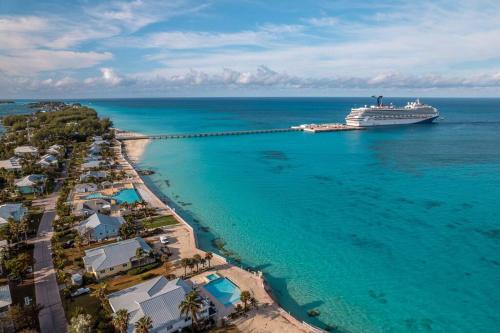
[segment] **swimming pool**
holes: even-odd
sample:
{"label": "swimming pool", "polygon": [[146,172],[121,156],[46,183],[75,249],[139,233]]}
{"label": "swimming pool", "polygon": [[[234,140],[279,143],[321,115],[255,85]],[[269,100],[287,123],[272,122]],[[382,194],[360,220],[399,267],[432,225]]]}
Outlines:
{"label": "swimming pool", "polygon": [[207,275],[206,278],[209,282],[217,279],[221,277],[218,274],[214,273],[211,274]]}
{"label": "swimming pool", "polygon": [[[240,290],[233,282],[226,278],[219,277],[206,284],[204,287],[204,289],[217,299],[221,303],[226,307],[233,305],[240,301]],[[209,274],[213,275],[219,276],[215,274]],[[206,277],[210,280],[209,276]]]}
{"label": "swimming pool", "polygon": [[99,192],[90,194],[84,197],[84,199],[106,198],[110,198],[114,199],[119,203],[134,203],[140,201],[141,199],[139,195],[135,189],[131,188],[127,189],[124,189],[119,191],[111,196],[106,196]]}

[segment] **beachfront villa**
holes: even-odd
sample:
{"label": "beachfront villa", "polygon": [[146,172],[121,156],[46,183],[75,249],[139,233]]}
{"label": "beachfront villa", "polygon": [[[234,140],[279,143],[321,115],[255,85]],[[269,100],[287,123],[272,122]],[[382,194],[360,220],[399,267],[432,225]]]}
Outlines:
{"label": "beachfront villa", "polygon": [[57,168],[59,163],[57,159],[54,155],[48,154],[46,154],[41,157],[41,159],[36,163],[42,166],[44,168],[53,168],[51,167]]}
{"label": "beachfront villa", "polygon": [[103,240],[109,238],[118,236],[120,227],[126,221],[121,217],[116,217],[105,215],[99,213],[95,213],[88,218],[80,223],[76,228],[79,234],[84,237],[92,241],[98,241]]}
{"label": "beachfront villa", "polygon": [[9,219],[13,219],[13,220],[18,222],[22,220],[27,212],[27,210],[22,204],[18,203],[5,203],[0,205],[0,226],[7,224]]}
{"label": "beachfront villa", "polygon": [[107,178],[108,174],[106,171],[87,171],[87,172],[81,175],[80,177],[80,181],[83,182],[88,182],[97,179],[103,179]]}
{"label": "beachfront villa", "polygon": [[6,160],[0,160],[0,169],[13,170],[18,170],[22,169],[21,160],[19,157],[12,157]]}
{"label": "beachfront villa", "polygon": [[89,170],[101,168],[101,167],[108,166],[109,164],[107,161],[103,160],[92,160],[82,164],[82,169],[85,170]]}
{"label": "beachfront villa", "polygon": [[23,157],[31,157],[38,156],[39,152],[37,148],[32,146],[26,145],[24,146],[19,146],[14,149],[14,152],[16,156]]}
{"label": "beachfront villa", "polygon": [[[153,256],[153,250],[141,237],[125,240],[95,248],[86,250],[83,259],[86,271],[92,273],[98,279],[105,278],[130,269],[138,267],[155,262],[156,260]],[[141,257],[137,257],[137,249],[141,249],[143,254]]]}
{"label": "beachfront villa", "polygon": [[85,183],[81,184],[77,184],[74,189],[75,193],[81,193],[94,192],[98,190],[98,186],[96,184],[92,183]]}
{"label": "beachfront villa", "polygon": [[65,150],[64,146],[56,144],[51,146],[47,149],[47,153],[50,154],[54,155],[63,156],[65,152]]}
{"label": "beachfront villa", "polygon": [[[134,332],[134,325],[141,317],[146,316],[151,317],[153,326],[150,333],[164,333],[179,332],[184,328],[190,326],[192,322],[191,318],[181,315],[179,307],[181,303],[192,289],[185,281],[180,279],[168,280],[165,277],[161,276],[136,285],[109,295],[108,296],[109,303],[114,313],[121,309],[126,309],[129,315],[128,332]],[[198,320],[203,320],[209,317],[209,311],[210,305],[208,299],[202,299],[202,306],[197,315]]]}
{"label": "beachfront villa", "polygon": [[73,213],[77,216],[89,216],[95,213],[107,214],[111,213],[112,208],[112,204],[111,200],[103,198],[93,198],[95,199],[90,199],[83,201],[77,203]]}
{"label": "beachfront villa", "polygon": [[17,187],[18,191],[22,194],[38,194],[42,193],[45,189],[45,184],[47,177],[41,174],[32,174],[22,178],[16,180],[14,185]]}

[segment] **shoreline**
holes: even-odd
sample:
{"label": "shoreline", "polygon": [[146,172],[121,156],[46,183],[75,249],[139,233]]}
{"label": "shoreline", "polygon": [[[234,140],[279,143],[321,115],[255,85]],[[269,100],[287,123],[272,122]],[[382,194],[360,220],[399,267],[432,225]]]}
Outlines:
{"label": "shoreline", "polygon": [[[274,297],[271,289],[269,285],[265,280],[261,271],[255,272],[248,271],[232,264],[224,257],[216,253],[213,253],[215,261],[219,261],[222,267],[226,267],[222,271],[236,281],[237,285],[242,286],[242,280],[251,279],[258,283],[252,287],[257,287],[258,290],[252,290],[255,297],[259,299],[264,306],[261,305],[258,309],[251,312],[245,317],[240,318],[234,321],[237,326],[245,331],[274,332],[278,331],[295,332],[305,332],[324,333],[328,332],[296,318],[280,306]],[[115,139],[119,148],[119,155],[128,166],[137,178],[137,182],[134,183],[142,198],[152,206],[164,211],[166,213],[171,215],[183,226],[189,231],[189,237],[192,248],[188,252],[204,254],[206,252],[198,247],[197,235],[193,227],[176,212],[176,210],[159,198],[157,194],[148,186],[146,181],[137,171],[137,165],[144,153],[147,146],[150,143],[151,139],[122,141]],[[231,270],[231,272],[226,272],[226,270]],[[138,142],[136,145],[132,142]],[[260,297],[256,297],[258,293]],[[278,316],[281,320],[277,320]]]}

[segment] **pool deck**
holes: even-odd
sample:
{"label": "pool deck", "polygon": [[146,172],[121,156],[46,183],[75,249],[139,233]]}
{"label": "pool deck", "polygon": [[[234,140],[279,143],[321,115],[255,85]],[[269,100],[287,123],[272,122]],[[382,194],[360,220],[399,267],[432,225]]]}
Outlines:
{"label": "pool deck", "polygon": [[[253,309],[244,316],[234,322],[242,332],[259,332],[263,333],[280,332],[325,332],[306,324],[290,315],[279,306],[267,292],[264,281],[261,274],[244,270],[229,263],[221,256],[214,254],[210,269],[192,277],[188,280],[199,285],[206,283],[205,276],[215,273],[223,277],[229,278],[241,291],[248,290],[257,299],[259,306],[257,310]],[[182,276],[185,270],[179,265],[180,258],[191,257],[195,254],[205,255],[204,251],[198,248],[195,231],[187,222],[172,209],[158,198],[146,185],[132,165],[126,158],[127,151],[122,152],[122,143],[115,140],[113,146],[117,157],[118,163],[131,177],[128,181],[133,183],[140,196],[161,214],[173,215],[181,224],[167,229],[169,238],[173,241],[169,246],[173,254],[171,258],[174,264],[173,271],[177,276]],[[232,307],[224,307],[221,303],[214,301],[219,312],[217,316],[221,318],[229,314]],[[124,144],[126,151],[128,140]],[[205,295],[211,299],[210,295]]]}

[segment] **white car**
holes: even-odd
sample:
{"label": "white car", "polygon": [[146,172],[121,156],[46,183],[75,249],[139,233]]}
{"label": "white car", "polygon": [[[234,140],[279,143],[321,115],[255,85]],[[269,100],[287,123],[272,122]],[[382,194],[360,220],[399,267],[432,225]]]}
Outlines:
{"label": "white car", "polygon": [[71,294],[72,297],[76,297],[81,295],[86,294],[90,292],[90,289],[85,287],[86,288],[79,288],[75,291],[72,293]]}
{"label": "white car", "polygon": [[168,238],[166,235],[162,235],[161,237],[160,235],[160,242],[163,244],[167,244],[169,243]]}

